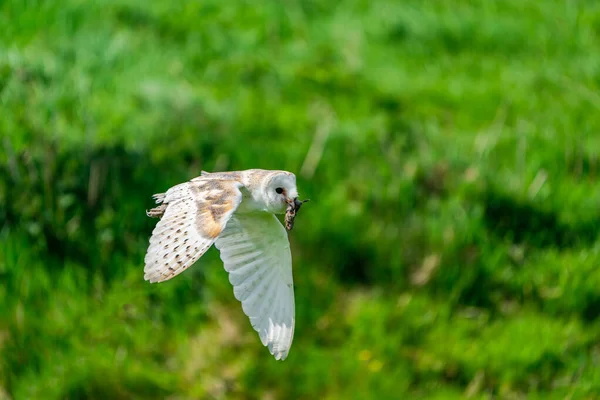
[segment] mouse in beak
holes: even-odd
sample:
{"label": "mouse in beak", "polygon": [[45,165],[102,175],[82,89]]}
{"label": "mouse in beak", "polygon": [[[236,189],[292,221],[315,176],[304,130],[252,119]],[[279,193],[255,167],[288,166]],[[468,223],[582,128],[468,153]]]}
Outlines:
{"label": "mouse in beak", "polygon": [[304,203],[310,201],[310,199],[300,200],[296,197],[296,198],[288,200],[288,205],[285,216],[285,226],[287,230],[291,231],[294,225],[295,218],[297,213],[301,207]]}

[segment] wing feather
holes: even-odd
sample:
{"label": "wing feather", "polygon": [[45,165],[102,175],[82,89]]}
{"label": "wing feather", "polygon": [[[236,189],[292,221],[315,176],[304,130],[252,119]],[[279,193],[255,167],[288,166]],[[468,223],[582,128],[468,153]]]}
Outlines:
{"label": "wing feather", "polygon": [[151,282],[161,282],[172,278],[185,270],[195,263],[210,247],[225,227],[227,222],[242,200],[241,183],[231,180],[213,179],[208,177],[194,180],[173,187],[164,194],[157,197],[157,202],[162,202],[166,208],[163,215],[153,231],[145,258],[144,278]]}
{"label": "wing feather", "polygon": [[241,302],[244,313],[248,316],[253,327],[258,333],[261,341],[278,360],[286,359],[292,343],[295,323],[295,313],[291,254],[286,231],[274,215],[265,213],[233,215],[214,244],[220,251],[220,256],[234,288],[234,296]]}

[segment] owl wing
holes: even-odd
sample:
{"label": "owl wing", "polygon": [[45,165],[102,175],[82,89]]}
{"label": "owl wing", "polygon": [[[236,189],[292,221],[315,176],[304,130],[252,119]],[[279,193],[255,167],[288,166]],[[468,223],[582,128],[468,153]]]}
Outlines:
{"label": "owl wing", "polygon": [[241,302],[244,313],[248,316],[253,327],[258,332],[262,342],[279,361],[287,357],[294,336],[295,313],[291,252],[285,229],[273,214],[264,213],[233,215],[214,245],[220,250],[220,256],[229,275],[229,279],[234,287],[234,295]]}
{"label": "owl wing", "polygon": [[145,258],[144,279],[153,283],[168,280],[182,272],[196,262],[210,247],[225,227],[228,221],[241,202],[243,185],[238,181],[206,178],[197,178],[193,180],[173,187],[164,194],[154,195],[158,203],[162,203],[155,215],[163,215],[153,231]]}

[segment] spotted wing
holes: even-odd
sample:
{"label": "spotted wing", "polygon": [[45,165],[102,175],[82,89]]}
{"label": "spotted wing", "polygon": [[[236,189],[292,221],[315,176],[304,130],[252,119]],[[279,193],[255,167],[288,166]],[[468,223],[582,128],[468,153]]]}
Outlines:
{"label": "spotted wing", "polygon": [[252,213],[233,216],[215,243],[220,252],[220,256],[229,275],[229,279],[234,287],[234,295],[242,304],[243,311],[250,319],[252,326],[258,332],[262,342],[278,360],[286,358],[292,343],[294,331],[295,315],[291,253],[286,231],[274,215],[266,213]]}
{"label": "spotted wing", "polygon": [[153,231],[145,258],[144,279],[153,283],[168,280],[182,272],[197,261],[215,241],[242,200],[242,184],[233,180],[211,179],[197,178],[191,181],[175,186],[167,191],[165,195],[156,195],[157,202],[163,203],[159,208],[164,209],[164,213]]}

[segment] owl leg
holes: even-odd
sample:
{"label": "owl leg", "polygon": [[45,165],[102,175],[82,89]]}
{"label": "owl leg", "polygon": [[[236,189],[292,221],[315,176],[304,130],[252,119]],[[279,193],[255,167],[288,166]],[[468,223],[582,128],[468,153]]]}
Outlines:
{"label": "owl leg", "polygon": [[167,204],[162,204],[159,206],[146,211],[147,216],[153,218],[162,217],[167,207]]}

